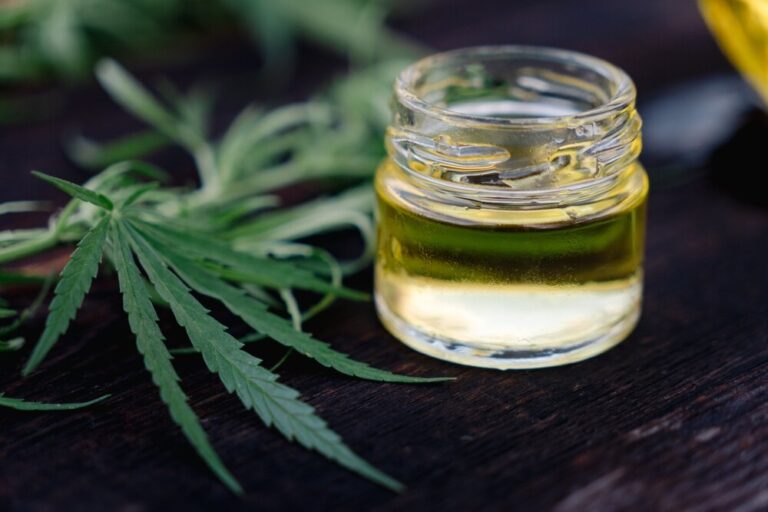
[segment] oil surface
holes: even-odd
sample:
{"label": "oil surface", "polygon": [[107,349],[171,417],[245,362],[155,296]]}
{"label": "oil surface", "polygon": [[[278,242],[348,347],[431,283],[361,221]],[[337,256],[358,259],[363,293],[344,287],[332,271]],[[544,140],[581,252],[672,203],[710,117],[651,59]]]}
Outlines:
{"label": "oil surface", "polygon": [[[447,222],[418,213],[390,195],[386,187],[378,186],[378,255],[376,267],[377,306],[387,327],[407,343],[420,351],[457,362],[498,368],[548,366],[550,355],[559,357],[558,365],[570,362],[568,353],[574,351],[574,361],[589,356],[578,348],[600,341],[610,344],[620,341],[634,325],[639,313],[647,181],[643,180],[645,189],[635,191],[636,201],[628,201],[624,208],[608,216],[544,225],[525,222],[526,215],[518,215],[514,223],[499,224],[471,223],[484,212],[467,210],[460,222]],[[597,342],[595,353],[606,349]],[[531,221],[540,215],[531,211]],[[387,173],[386,162],[379,173]]]}

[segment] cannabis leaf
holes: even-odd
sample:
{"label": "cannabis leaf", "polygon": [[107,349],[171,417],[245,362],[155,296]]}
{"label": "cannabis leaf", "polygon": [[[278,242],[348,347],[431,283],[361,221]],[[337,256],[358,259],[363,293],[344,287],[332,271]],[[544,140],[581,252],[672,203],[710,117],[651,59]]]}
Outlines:
{"label": "cannabis leaf", "polygon": [[80,409],[100,402],[110,397],[109,393],[95,399],[86,402],[72,403],[53,403],[31,402],[16,398],[7,397],[0,393],[0,407],[6,407],[22,411],[64,411]]}
{"label": "cannabis leaf", "polygon": [[[297,330],[286,320],[268,312],[266,306],[249,296],[243,291],[220,280],[216,276],[183,255],[181,251],[173,250],[174,244],[165,244],[153,234],[161,232],[169,233],[166,228],[146,223],[131,223],[135,230],[143,236],[158,253],[162,253],[166,260],[183,279],[190,286],[199,293],[210,296],[221,301],[231,312],[238,316],[254,329],[299,352],[318,361],[322,365],[333,368],[344,374],[361,378],[378,381],[408,383],[426,383],[453,380],[449,378],[422,378],[399,375],[373,368],[331,348],[328,344],[315,339],[309,335]],[[188,253],[204,256],[210,252],[201,240],[193,241],[195,237],[190,237],[183,248]],[[213,250],[220,255],[224,246],[220,246]],[[226,253],[231,256],[238,253],[227,248]],[[195,251],[189,248],[194,245]]]}
{"label": "cannabis leaf", "polygon": [[54,291],[54,298],[50,306],[50,311],[44,331],[40,338],[23,370],[23,375],[28,375],[39,365],[58,339],[67,329],[70,322],[77,312],[97,273],[107,234],[109,218],[105,216],[82,238],[67,264],[61,272],[60,280]]}
{"label": "cannabis leaf", "polygon": [[75,1],[40,0],[5,2],[0,10],[0,82],[28,82],[51,76],[70,80],[85,77],[95,59],[107,53],[132,54],[157,53],[155,49],[180,38],[202,37],[211,32],[240,31],[251,37],[264,57],[265,67],[272,79],[276,74],[284,77],[291,71],[295,46],[298,40],[307,40],[359,60],[368,60],[380,56],[402,55],[413,51],[415,44],[389,30],[383,23],[389,2],[372,2],[365,0],[315,0],[311,10],[300,0],[103,0]]}
{"label": "cannabis leaf", "polygon": [[0,340],[0,352],[6,352],[17,351],[23,346],[25,342],[24,338],[20,337],[16,337],[8,340]]}
{"label": "cannabis leaf", "polygon": [[365,294],[330,284],[324,280],[318,278],[311,272],[289,262],[260,257],[232,249],[227,243],[188,229],[181,231],[172,227],[167,223],[164,227],[158,223],[150,224],[137,219],[137,222],[156,232],[168,246],[175,246],[196,257],[213,261],[229,266],[229,271],[225,268],[220,270],[222,274],[243,281],[279,289],[284,288],[296,288],[319,292],[332,292],[341,297],[360,300],[369,297]]}
{"label": "cannabis leaf", "polygon": [[45,181],[52,184],[61,190],[75,198],[92,204],[110,211],[113,207],[112,202],[104,195],[80,186],[68,181],[41,173],[33,170],[32,174]]}
{"label": "cannabis leaf", "polygon": [[242,489],[236,480],[223,465],[210,443],[195,413],[187,403],[187,399],[179,384],[180,380],[171,363],[172,358],[164,344],[164,338],[157,324],[157,315],[145,289],[144,282],[130,252],[130,246],[118,221],[109,232],[112,245],[112,261],[117,271],[124,304],[124,309],[128,316],[131,329],[135,336],[138,349],[144,358],[145,365],[160,391],[161,397],[168,406],[173,420],[179,425],[189,441],[195,448],[211,469],[233,492],[241,493]]}
{"label": "cannabis leaf", "polygon": [[[212,97],[197,90],[184,95],[166,85],[158,98],[116,62],[105,60],[96,69],[102,85],[119,104],[150,125],[149,131],[101,145],[81,139],[71,148],[86,164],[110,164],[82,185],[38,173],[41,178],[74,198],[42,228],[0,232],[0,264],[19,260],[60,244],[80,241],[60,276],[43,333],[23,371],[26,375],[37,366],[68,327],[91,285],[104,253],[116,272],[129,324],[146,367],[172,417],[203,460],[230,490],[241,493],[240,485],[219,459],[180,385],[170,354],[200,354],[207,366],[244,405],[288,438],[383,486],[399,491],[402,485],[355,454],[293,389],[279,382],[274,370],[294,351],[346,375],[382,382],[427,383],[450,379],[411,377],[369,367],[303,331],[303,323],[338,299],[367,300],[369,295],[342,286],[343,276],[370,263],[375,232],[371,216],[372,192],[368,182],[334,195],[282,208],[276,189],[307,180],[322,179],[327,186],[347,187],[368,177],[384,152],[380,140],[392,66],[377,67],[336,84],[327,94],[307,102],[267,110],[249,105],[218,138],[209,138],[207,122]],[[166,144],[178,144],[192,156],[200,178],[197,189],[165,186],[167,174],[153,165],[133,159]],[[359,258],[340,262],[328,250],[308,244],[306,237],[351,228],[361,235],[365,246]],[[254,330],[239,341],[201,305],[196,296],[212,297]],[[157,321],[156,307],[169,308],[193,346],[169,351]],[[244,343],[273,339],[289,349],[270,370],[244,349]],[[0,337],[6,338],[34,308],[30,307],[16,315],[0,300],[0,316],[7,315],[11,323],[0,328]],[[38,203],[0,204],[0,215],[40,208]],[[0,272],[0,282],[38,282],[28,276]],[[293,295],[297,289],[320,295],[316,303],[307,304]],[[16,338],[0,342],[0,350],[16,350],[24,340]]]}
{"label": "cannabis leaf", "polygon": [[74,161],[87,169],[96,170],[102,169],[114,163],[137,158],[151,153],[169,144],[169,138],[153,129],[124,137],[107,144],[100,145],[82,136],[77,136],[67,142],[67,151]]}
{"label": "cannabis leaf", "polygon": [[235,392],[246,407],[254,410],[268,426],[273,425],[289,439],[294,439],[307,448],[314,449],[342,465],[393,490],[402,490],[402,484],[373,467],[350,450],[314,411],[312,407],[299,400],[297,391],[276,381],[278,376],[261,366],[259,359],[242,350],[242,344],[228,333],[225,327],[209,316],[208,312],[190,293],[187,287],[167,267],[162,258],[132,226],[120,223],[118,229],[127,229],[132,247],[153,285],[162,298],[168,302],[178,323],[184,327],[193,345],[202,355],[209,369],[218,374],[228,391]]}
{"label": "cannabis leaf", "polygon": [[163,135],[183,144],[193,147],[201,143],[200,138],[193,132],[185,129],[178,121],[174,114],[170,112],[159,102],[132,76],[113,60],[106,59],[99,62],[96,67],[96,75],[102,85],[113,97],[117,101],[138,117],[156,126]]}

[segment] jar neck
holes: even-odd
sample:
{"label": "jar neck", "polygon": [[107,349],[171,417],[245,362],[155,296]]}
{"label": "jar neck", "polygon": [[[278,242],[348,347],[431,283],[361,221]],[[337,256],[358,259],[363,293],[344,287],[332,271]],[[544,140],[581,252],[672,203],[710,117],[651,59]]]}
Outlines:
{"label": "jar neck", "polygon": [[392,160],[419,184],[440,192],[498,205],[536,202],[551,203],[601,196],[614,187],[638,156],[641,148],[641,120],[635,109],[635,89],[627,75],[604,61],[573,52],[527,47],[488,47],[450,52],[425,59],[406,69],[396,82],[392,121],[387,133],[387,148]]}

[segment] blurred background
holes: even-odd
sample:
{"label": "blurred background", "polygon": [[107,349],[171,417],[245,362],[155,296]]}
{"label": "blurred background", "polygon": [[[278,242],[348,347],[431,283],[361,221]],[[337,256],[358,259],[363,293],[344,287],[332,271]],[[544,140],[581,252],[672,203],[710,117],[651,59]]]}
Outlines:
{"label": "blurred background", "polygon": [[[412,2],[389,0],[96,0],[4,0],[0,2],[0,172],[5,184],[0,194],[2,200],[45,196],[27,172],[34,168],[75,178],[81,172],[64,149],[79,135],[102,141],[138,131],[142,126],[114,105],[93,81],[93,65],[101,56],[114,56],[146,82],[153,83],[166,76],[182,88],[201,83],[213,90],[217,99],[212,131],[220,130],[245,104],[277,105],[314,96],[345,75],[392,59],[402,59],[379,75],[384,85],[402,64],[424,53],[474,45],[507,44],[547,45],[583,51],[606,59],[625,69],[638,84],[640,111],[646,122],[644,159],[659,187],[685,179],[741,127],[762,124],[751,116],[759,102],[720,52],[694,0],[601,1],[597,0],[568,1],[420,0]],[[161,155],[159,160],[183,175],[184,160]],[[387,85],[369,93],[384,97],[390,93]]]}

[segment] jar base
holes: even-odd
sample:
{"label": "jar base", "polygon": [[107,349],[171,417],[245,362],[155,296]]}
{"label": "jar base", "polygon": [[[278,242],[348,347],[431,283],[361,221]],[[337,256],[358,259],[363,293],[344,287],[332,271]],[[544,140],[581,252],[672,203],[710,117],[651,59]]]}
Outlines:
{"label": "jar base", "polygon": [[628,337],[639,320],[641,309],[639,301],[621,317],[598,335],[587,339],[572,341],[566,345],[553,348],[512,347],[487,344],[480,342],[469,343],[445,338],[421,331],[401,319],[391,311],[380,295],[376,294],[375,301],[378,315],[383,325],[392,335],[411,348],[428,356],[454,363],[469,366],[503,370],[547,368],[575,363],[598,355],[615,346]]}

